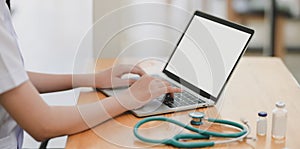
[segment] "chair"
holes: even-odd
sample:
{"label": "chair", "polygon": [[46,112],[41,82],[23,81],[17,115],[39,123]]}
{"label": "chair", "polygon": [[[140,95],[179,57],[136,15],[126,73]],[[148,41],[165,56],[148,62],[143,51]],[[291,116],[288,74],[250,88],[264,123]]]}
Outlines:
{"label": "chair", "polygon": [[43,141],[40,146],[39,149],[46,149],[49,141],[51,139],[46,139],[48,140]]}
{"label": "chair", "polygon": [[10,4],[10,0],[6,0],[6,4],[8,5],[9,9],[11,9]]}

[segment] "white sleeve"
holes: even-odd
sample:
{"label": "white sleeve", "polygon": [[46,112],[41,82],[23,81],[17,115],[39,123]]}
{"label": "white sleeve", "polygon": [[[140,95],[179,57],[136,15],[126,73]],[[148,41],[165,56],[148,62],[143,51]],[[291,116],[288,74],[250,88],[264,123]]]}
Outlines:
{"label": "white sleeve", "polygon": [[0,94],[1,94],[18,86],[27,80],[28,80],[28,77],[23,65],[23,62],[16,37],[14,33],[14,30],[12,25],[10,16],[7,10],[3,9],[2,5],[1,7],[0,5]]}

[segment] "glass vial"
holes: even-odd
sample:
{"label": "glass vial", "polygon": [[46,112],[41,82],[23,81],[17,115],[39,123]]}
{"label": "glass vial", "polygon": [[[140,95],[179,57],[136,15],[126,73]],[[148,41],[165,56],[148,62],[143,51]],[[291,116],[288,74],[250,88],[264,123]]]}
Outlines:
{"label": "glass vial", "polygon": [[287,110],[285,108],[285,103],[283,102],[278,102],[276,103],[276,107],[272,112],[272,137],[275,139],[283,139],[285,138],[287,123]]}
{"label": "glass vial", "polygon": [[259,112],[258,115],[259,116],[257,120],[257,135],[261,136],[265,136],[267,132],[267,113],[265,112]]}

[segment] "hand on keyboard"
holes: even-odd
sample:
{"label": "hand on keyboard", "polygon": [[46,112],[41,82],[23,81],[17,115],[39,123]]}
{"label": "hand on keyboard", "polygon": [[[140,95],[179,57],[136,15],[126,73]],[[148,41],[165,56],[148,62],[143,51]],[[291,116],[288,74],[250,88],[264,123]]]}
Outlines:
{"label": "hand on keyboard", "polygon": [[169,107],[172,108],[194,105],[204,103],[204,101],[193,95],[185,91],[184,91],[180,93],[176,93],[172,94],[175,95],[172,97],[170,93],[166,94],[163,99],[163,103]]}
{"label": "hand on keyboard", "polygon": [[166,93],[170,93],[181,92],[181,89],[172,86],[168,83],[162,80],[152,77],[148,75],[143,75],[140,79],[133,84],[130,88],[122,93],[121,94],[118,99],[122,106],[123,105],[126,109],[130,110],[135,109],[141,107],[153,99],[154,99]]}

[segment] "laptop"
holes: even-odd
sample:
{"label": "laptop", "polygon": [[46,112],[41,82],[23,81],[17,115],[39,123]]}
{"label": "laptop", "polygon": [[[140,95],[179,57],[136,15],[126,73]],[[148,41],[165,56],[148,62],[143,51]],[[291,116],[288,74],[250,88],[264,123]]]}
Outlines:
{"label": "laptop", "polygon": [[[214,106],[220,97],[223,90],[238,62],[242,56],[254,33],[254,30],[248,28],[222,19],[199,11],[196,11],[193,15],[170,57],[161,73],[155,75],[169,82],[174,86],[182,88],[183,92],[181,93],[175,93],[173,97],[168,94],[160,96],[139,109],[132,110],[131,112],[138,117],[142,117],[192,109],[203,107]],[[101,91],[108,96],[112,96],[127,88],[122,88],[120,89],[105,89]]]}

